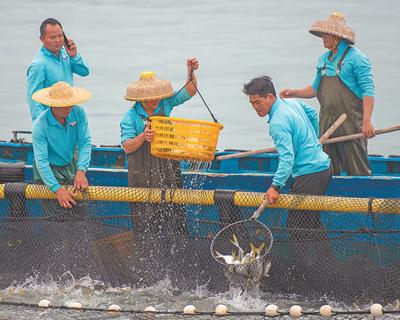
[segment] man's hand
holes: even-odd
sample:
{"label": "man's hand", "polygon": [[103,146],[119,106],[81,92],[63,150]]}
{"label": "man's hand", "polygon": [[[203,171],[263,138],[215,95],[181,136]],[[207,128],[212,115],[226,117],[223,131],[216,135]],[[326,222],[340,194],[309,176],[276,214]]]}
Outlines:
{"label": "man's hand", "polygon": [[190,58],[188,59],[187,60],[187,64],[188,74],[190,77],[191,73],[190,75],[191,72],[199,69],[199,63],[197,59],[195,58]]}
{"label": "man's hand", "polygon": [[290,89],[285,89],[281,90],[279,94],[280,98],[293,98],[294,96],[294,90]]}
{"label": "man's hand", "polygon": [[270,187],[267,191],[264,196],[264,198],[268,200],[269,204],[274,204],[276,202],[279,197],[279,192],[274,189],[275,188]]}
{"label": "man's hand", "polygon": [[74,199],[73,198],[73,194],[71,191],[67,190],[63,187],[62,187],[55,192],[56,196],[57,199],[60,205],[64,208],[72,208],[73,205],[76,205],[76,203]]}
{"label": "man's hand", "polygon": [[74,57],[76,56],[78,51],[75,43],[72,39],[68,39],[68,46],[64,46],[69,56],[73,58]]}
{"label": "man's hand", "polygon": [[376,135],[375,134],[374,128],[371,121],[364,120],[362,126],[362,132],[364,136],[364,138],[372,138]]}
{"label": "man's hand", "polygon": [[84,191],[88,186],[88,181],[86,177],[86,175],[84,171],[78,170],[75,176],[74,183],[74,190]]}
{"label": "man's hand", "polygon": [[150,125],[150,121],[146,126],[144,132],[144,139],[149,142],[151,143],[153,141],[155,132],[152,129],[151,131]]}

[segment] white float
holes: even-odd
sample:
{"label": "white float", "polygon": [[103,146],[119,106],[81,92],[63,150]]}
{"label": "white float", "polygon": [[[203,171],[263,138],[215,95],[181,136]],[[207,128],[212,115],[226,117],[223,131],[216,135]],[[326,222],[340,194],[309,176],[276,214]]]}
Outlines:
{"label": "white float", "polygon": [[273,304],[266,306],[265,309],[265,315],[270,317],[274,317],[279,315],[278,306]]}
{"label": "white float", "polygon": [[79,302],[69,301],[64,304],[67,308],[74,309],[82,309],[83,307],[83,305]]}
{"label": "white float", "polygon": [[294,318],[298,318],[302,316],[302,310],[301,306],[297,305],[294,305],[290,307],[289,311],[289,315]]}
{"label": "white float", "polygon": [[379,316],[383,315],[383,306],[380,304],[372,304],[370,307],[370,311],[371,315],[376,317]]}
{"label": "white float", "polygon": [[47,308],[51,307],[51,303],[50,300],[46,299],[43,299],[39,301],[38,306],[42,308]]}
{"label": "white float", "polygon": [[220,304],[216,306],[215,310],[215,314],[218,315],[227,315],[228,310],[227,306]]}
{"label": "white float", "polygon": [[107,310],[112,311],[118,312],[122,309],[121,308],[120,306],[116,304],[113,304],[109,306]]}
{"label": "white float", "polygon": [[156,312],[156,310],[153,306],[149,306],[145,308],[144,311],[147,312]]}
{"label": "white float", "polygon": [[185,314],[195,314],[196,310],[196,307],[193,305],[188,305],[184,307],[183,312]]}
{"label": "white float", "polygon": [[329,317],[332,316],[332,307],[329,305],[324,305],[320,307],[320,312],[321,316],[325,317]]}

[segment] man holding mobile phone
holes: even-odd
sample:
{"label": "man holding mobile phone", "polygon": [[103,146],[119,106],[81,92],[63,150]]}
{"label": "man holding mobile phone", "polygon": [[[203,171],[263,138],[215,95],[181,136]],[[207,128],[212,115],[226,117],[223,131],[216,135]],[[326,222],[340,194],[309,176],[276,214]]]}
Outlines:
{"label": "man holding mobile phone", "polygon": [[60,22],[53,18],[48,18],[41,23],[40,28],[40,39],[43,45],[34,58],[27,71],[27,98],[30,109],[32,120],[33,121],[48,107],[32,100],[32,94],[41,89],[49,87],[55,83],[63,80],[73,86],[73,75],[74,73],[84,77],[89,74],[89,69],[82,57],[78,52],[77,46],[73,40],[66,37]]}

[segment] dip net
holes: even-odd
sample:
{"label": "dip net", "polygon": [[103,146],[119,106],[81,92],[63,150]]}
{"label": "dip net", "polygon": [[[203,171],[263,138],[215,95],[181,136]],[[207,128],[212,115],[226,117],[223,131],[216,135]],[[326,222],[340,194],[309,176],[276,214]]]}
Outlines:
{"label": "dip net", "polygon": [[[224,265],[213,259],[210,249],[212,240],[219,231],[230,224],[250,218],[263,199],[263,193],[217,190],[165,189],[138,189],[122,187],[89,187],[86,193],[76,194],[77,204],[73,209],[62,209],[46,186],[17,183],[0,184],[0,283],[3,299],[7,301],[4,290],[10,286],[23,283],[29,278],[44,282],[49,279],[62,283],[71,275],[76,279],[87,277],[96,280],[101,291],[102,286],[142,288],[168,278],[177,292],[190,291],[204,285],[210,292],[225,292],[231,285],[246,288],[241,282],[231,278]],[[375,298],[382,302],[397,299],[400,294],[400,201],[396,199],[371,199],[282,194],[276,204],[265,210],[259,220],[272,231],[273,245],[264,258],[271,264],[251,287],[257,286],[263,292],[296,294],[307,297],[330,297],[344,301],[368,301]],[[19,299],[31,303],[38,303],[26,297]]]}

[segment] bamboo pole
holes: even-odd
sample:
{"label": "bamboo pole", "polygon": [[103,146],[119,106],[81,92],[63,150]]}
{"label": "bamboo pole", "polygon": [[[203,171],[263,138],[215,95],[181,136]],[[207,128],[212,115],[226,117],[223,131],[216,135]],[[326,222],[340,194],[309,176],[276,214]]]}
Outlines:
{"label": "bamboo pole", "polygon": [[[214,196],[215,190],[202,190],[168,189],[119,187],[99,186],[90,186],[85,193],[78,192],[74,198],[77,200],[100,201],[117,202],[137,202],[160,203],[164,201],[168,203],[214,206]],[[276,203],[268,205],[271,208],[290,209],[320,211],[328,211],[354,213],[365,213],[400,214],[400,199],[375,199],[351,197],[340,197],[309,195],[281,194]],[[236,191],[233,200],[235,205],[240,206],[257,207],[261,205],[264,200],[264,192],[248,192]],[[45,185],[27,185],[25,195],[27,199],[55,199],[55,195]],[[0,185],[0,199],[4,199],[4,185]],[[166,196],[163,200],[162,193]]]}
{"label": "bamboo pole", "polygon": [[[216,157],[216,160],[223,160],[236,158],[240,158],[252,155],[267,153],[276,152],[276,148],[267,148],[265,149],[258,149],[250,151],[243,152]],[[347,141],[355,140],[363,138],[363,133],[358,133],[356,134],[348,135],[339,137],[331,138],[321,142],[323,145],[328,144]],[[392,132],[399,131],[400,129],[400,125],[395,126],[382,129],[375,130],[375,135],[379,135]]]}
{"label": "bamboo pole", "polygon": [[[363,133],[355,133],[357,134],[348,135],[340,137],[331,138],[323,142],[323,144],[328,144],[340,142],[355,140],[360,139],[364,137]],[[379,129],[375,130],[375,135],[379,135],[392,132],[399,131],[400,129],[400,124],[396,126],[390,127],[382,129]]]}
{"label": "bamboo pole", "polygon": [[[247,156],[263,153],[273,153],[277,151],[275,147],[270,147],[272,148],[262,149],[256,150],[238,153],[229,155],[225,155],[216,157],[216,160],[221,160],[237,158],[241,158]],[[337,129],[347,118],[347,114],[343,112],[318,140],[322,143],[328,139]]]}
{"label": "bamboo pole", "polygon": [[347,119],[347,115],[346,113],[342,113],[332,125],[326,130],[324,134],[320,136],[319,141],[322,143],[331,137],[331,136],[341,125]]}

